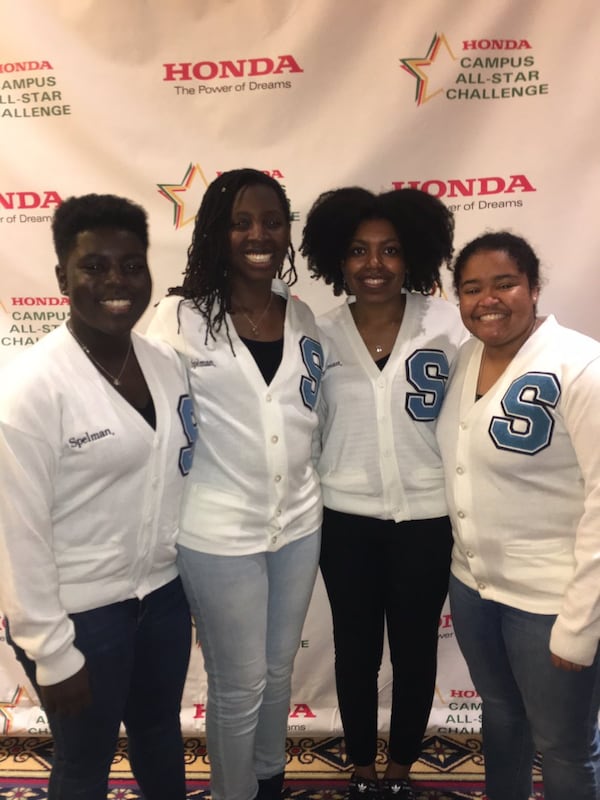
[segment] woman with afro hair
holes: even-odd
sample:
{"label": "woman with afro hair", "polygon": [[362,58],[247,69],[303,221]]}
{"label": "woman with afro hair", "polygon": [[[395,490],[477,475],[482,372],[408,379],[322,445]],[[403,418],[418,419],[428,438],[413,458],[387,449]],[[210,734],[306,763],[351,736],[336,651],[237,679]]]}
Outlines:
{"label": "woman with afro hair", "polygon": [[[415,800],[408,776],[412,763],[418,758],[431,707],[435,685],[439,615],[447,592],[452,536],[447,514],[442,467],[434,433],[450,366],[466,334],[455,306],[432,294],[440,285],[440,267],[452,256],[453,214],[433,196],[410,188],[376,195],[362,188],[350,187],[322,193],[308,214],[301,249],[314,276],[333,286],[334,295],[348,294],[347,301],[317,320],[325,356],[320,405],[322,447],[318,466],[325,505],[320,565],[332,610],[337,691],[348,759],[355,765],[347,798]],[[376,773],[378,681],[386,624],[393,672],[392,703],[387,767],[381,780]]]}

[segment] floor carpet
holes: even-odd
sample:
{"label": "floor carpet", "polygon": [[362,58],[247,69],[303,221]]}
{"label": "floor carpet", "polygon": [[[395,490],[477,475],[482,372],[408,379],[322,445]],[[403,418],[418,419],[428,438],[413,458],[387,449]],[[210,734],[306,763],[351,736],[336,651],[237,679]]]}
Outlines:
{"label": "floor carpet", "polygon": [[[411,773],[418,800],[457,800],[483,798],[483,769],[480,736],[450,736],[433,735],[425,739],[421,757]],[[344,763],[342,738],[300,738],[287,741],[288,763],[286,769],[286,797],[292,800],[343,800],[350,771]],[[0,737],[0,800],[46,800],[47,775],[52,759],[52,739],[33,737],[28,738]],[[188,799],[205,800],[210,797],[208,786],[209,768],[205,742],[197,738],[187,738],[186,743],[186,767],[188,782]],[[121,739],[112,767],[109,800],[138,800],[140,794],[132,778],[126,750],[126,741]],[[385,762],[385,742],[380,740],[378,761]],[[544,799],[540,784],[536,783],[535,800]],[[539,781],[539,769],[536,764],[533,777]]]}

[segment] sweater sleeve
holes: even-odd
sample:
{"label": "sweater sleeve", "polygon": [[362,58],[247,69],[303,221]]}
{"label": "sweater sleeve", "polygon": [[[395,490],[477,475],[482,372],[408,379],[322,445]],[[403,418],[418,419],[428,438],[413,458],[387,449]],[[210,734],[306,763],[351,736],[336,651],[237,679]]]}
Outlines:
{"label": "sweater sleeve", "polygon": [[83,666],[84,656],[74,645],[74,627],[60,601],[57,569],[53,552],[53,535],[51,517],[56,460],[49,443],[3,423],[0,427],[0,572],[0,606],[8,618],[12,638],[36,664],[38,684],[45,685],[57,683],[73,675]]}
{"label": "sweater sleeve", "polygon": [[560,612],[553,627],[550,642],[550,651],[562,658],[586,666],[591,664],[595,656],[600,638],[600,446],[600,358],[596,358],[575,379],[567,390],[564,406],[564,416],[565,424],[578,460],[584,483],[584,509],[576,530],[575,543],[575,570],[564,595]]}

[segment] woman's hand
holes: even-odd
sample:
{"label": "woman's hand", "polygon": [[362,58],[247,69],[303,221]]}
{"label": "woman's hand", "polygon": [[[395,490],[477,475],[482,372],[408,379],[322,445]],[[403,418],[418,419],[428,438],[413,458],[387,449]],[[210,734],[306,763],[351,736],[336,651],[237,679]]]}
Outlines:
{"label": "woman's hand", "polygon": [[582,671],[584,668],[584,666],[567,660],[560,657],[551,652],[551,659],[553,664],[556,668],[561,669],[567,671]]}
{"label": "woman's hand", "polygon": [[45,686],[39,686],[42,704],[46,712],[70,715],[76,715],[92,704],[92,697],[89,682],[89,677],[85,664],[78,672],[63,681],[56,684]]}

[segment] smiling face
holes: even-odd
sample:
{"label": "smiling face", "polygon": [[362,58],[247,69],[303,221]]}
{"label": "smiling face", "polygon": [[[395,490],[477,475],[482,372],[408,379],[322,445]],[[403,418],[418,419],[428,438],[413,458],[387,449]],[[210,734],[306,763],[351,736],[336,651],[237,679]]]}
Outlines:
{"label": "smiling face", "polygon": [[271,187],[260,184],[254,184],[241,189],[236,196],[232,209],[230,236],[230,265],[233,282],[271,281],[283,263],[290,243],[290,226],[277,194]]}
{"label": "smiling face", "polygon": [[100,334],[115,336],[128,335],[145,310],[150,300],[152,284],[146,258],[146,248],[137,236],[129,231],[112,228],[100,228],[78,232],[74,245],[63,262],[55,268],[60,289],[70,297],[71,326],[80,340],[88,344]]}
{"label": "smiling face", "polygon": [[535,308],[540,288],[530,286],[527,274],[520,271],[516,262],[506,252],[499,250],[483,250],[474,253],[465,263],[461,273],[458,291],[461,315],[466,328],[488,347],[508,349],[511,353],[515,353],[531,333],[536,319]]}
{"label": "smiling face", "polygon": [[370,219],[362,222],[355,231],[349,246],[347,254],[342,266],[345,282],[351,294],[355,295],[357,302],[383,302],[401,296],[406,271],[400,242],[394,227],[390,221],[383,219]]}

